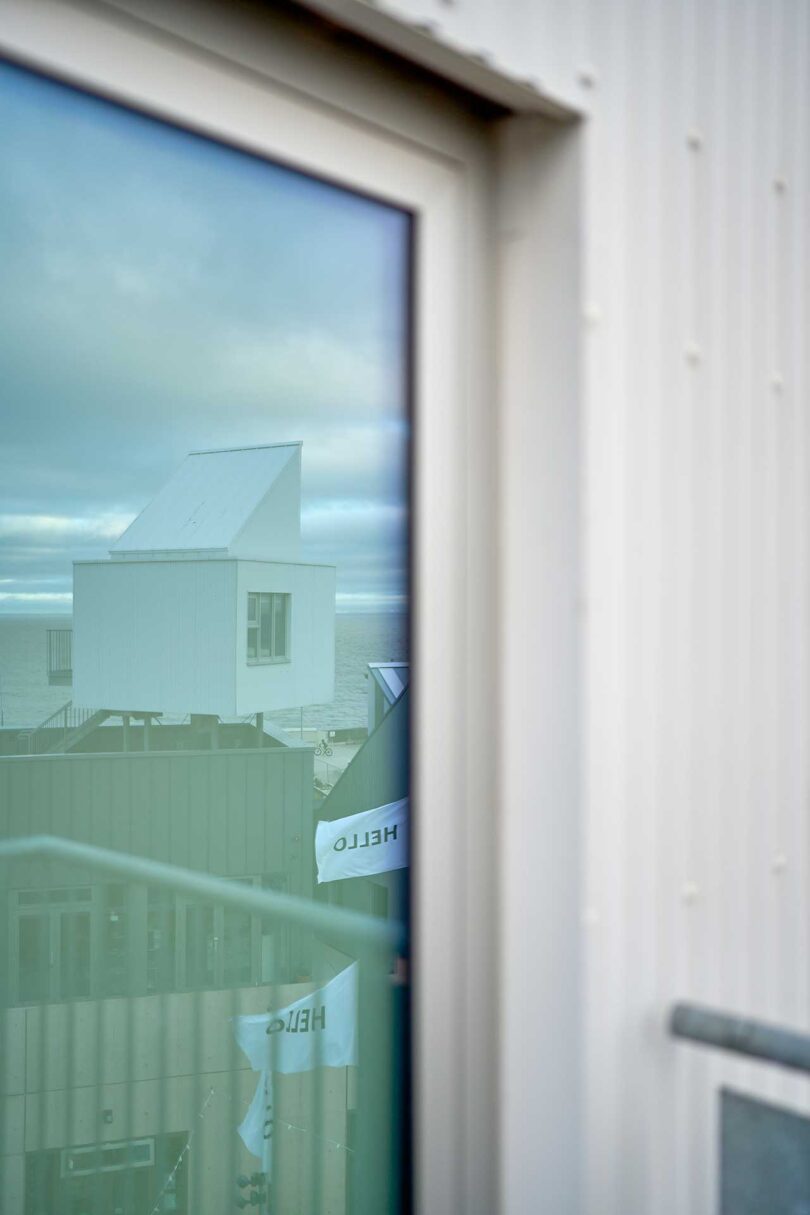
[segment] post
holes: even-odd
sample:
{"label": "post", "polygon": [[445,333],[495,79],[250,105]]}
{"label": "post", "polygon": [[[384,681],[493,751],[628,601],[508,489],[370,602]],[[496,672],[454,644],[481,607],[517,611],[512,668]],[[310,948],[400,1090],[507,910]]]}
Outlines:
{"label": "post", "polygon": [[130,752],[130,715],[126,713],[122,715],[123,741],[123,752]]}
{"label": "post", "polygon": [[257,712],[255,717],[256,731],[256,746],[260,748],[263,744],[263,713]]}

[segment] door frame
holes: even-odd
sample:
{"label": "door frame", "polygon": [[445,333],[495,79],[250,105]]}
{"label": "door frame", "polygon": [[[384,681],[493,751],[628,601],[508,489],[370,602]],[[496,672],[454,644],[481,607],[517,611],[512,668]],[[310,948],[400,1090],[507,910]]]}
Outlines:
{"label": "door frame", "polygon": [[579,649],[577,603],[579,580],[579,153],[575,126],[542,116],[477,111],[471,97],[454,98],[441,82],[420,76],[415,87],[403,62],[381,61],[352,41],[336,47],[269,6],[197,0],[179,6],[148,0],[4,0],[0,53],[30,67],[181,126],[409,210],[415,216],[414,317],[413,601],[415,862],[413,876],[416,1208],[425,1212],[527,1210],[543,1192],[551,1209],[573,1210],[579,1139]]}

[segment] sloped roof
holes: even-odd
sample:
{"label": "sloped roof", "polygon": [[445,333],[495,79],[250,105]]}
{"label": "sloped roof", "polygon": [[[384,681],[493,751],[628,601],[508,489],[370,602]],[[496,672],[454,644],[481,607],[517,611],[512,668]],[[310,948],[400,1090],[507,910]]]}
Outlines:
{"label": "sloped roof", "polygon": [[368,663],[370,673],[383,692],[387,703],[391,705],[397,701],[408,685],[409,679],[409,662],[396,661],[398,662]]}
{"label": "sloped roof", "polygon": [[111,547],[110,554],[115,557],[147,553],[196,550],[229,554],[238,537],[267,497],[283,471],[300,451],[301,443],[282,444],[190,453],[176,471]]}

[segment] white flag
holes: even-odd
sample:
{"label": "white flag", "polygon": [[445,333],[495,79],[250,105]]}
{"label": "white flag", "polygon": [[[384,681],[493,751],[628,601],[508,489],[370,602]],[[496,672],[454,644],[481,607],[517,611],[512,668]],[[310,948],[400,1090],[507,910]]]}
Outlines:
{"label": "white flag", "polygon": [[319,883],[360,876],[366,876],[406,867],[408,863],[408,798],[331,822],[319,821],[316,828],[315,849]]}
{"label": "white flag", "polygon": [[254,1071],[270,1070],[285,1074],[307,1071],[319,1066],[340,1067],[357,1064],[357,963],[353,963],[323,987],[279,1010],[269,1013],[236,1017],[234,1030],[237,1042],[248,1058]]}
{"label": "white flag", "polygon": [[242,1123],[238,1128],[238,1132],[247,1150],[261,1160],[263,1171],[270,1175],[272,1155],[273,1117],[272,1074],[267,1070],[261,1072],[255,1094]]}

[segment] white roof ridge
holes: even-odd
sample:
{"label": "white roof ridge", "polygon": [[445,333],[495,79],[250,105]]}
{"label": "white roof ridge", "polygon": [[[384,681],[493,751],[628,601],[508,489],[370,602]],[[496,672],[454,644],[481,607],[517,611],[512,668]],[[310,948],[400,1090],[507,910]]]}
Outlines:
{"label": "white roof ridge", "polygon": [[244,451],[253,451],[289,447],[300,447],[304,445],[302,440],[289,441],[261,444],[249,444],[213,449],[199,449],[188,452],[187,456],[205,455],[226,453]]}

